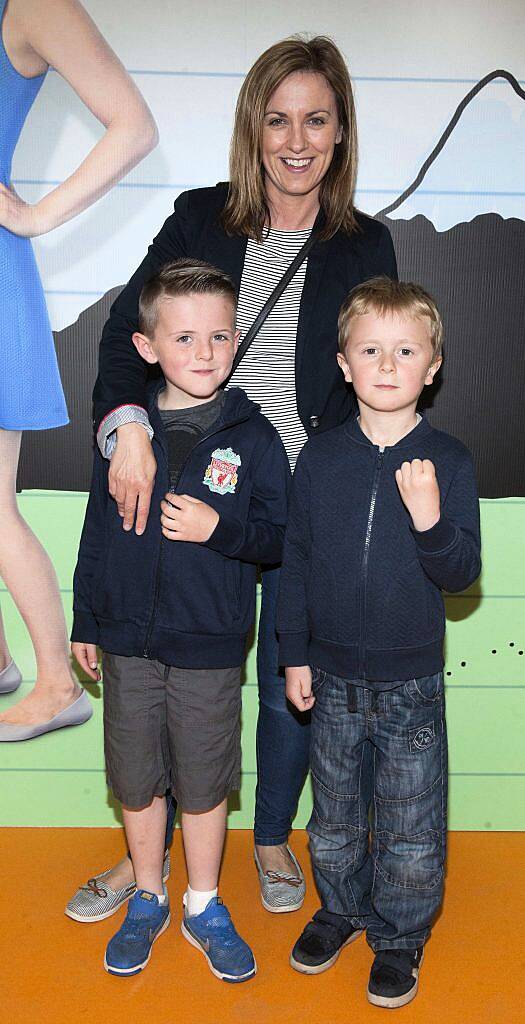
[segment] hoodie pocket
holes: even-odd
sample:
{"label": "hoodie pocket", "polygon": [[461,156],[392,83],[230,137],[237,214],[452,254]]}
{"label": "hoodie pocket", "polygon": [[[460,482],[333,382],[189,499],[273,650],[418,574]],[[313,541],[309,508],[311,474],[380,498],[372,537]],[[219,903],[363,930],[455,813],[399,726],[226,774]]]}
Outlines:
{"label": "hoodie pocket", "polygon": [[240,574],[241,570],[239,562],[236,560],[227,559],[225,566],[225,576],[227,591],[231,605],[232,613],[232,617],[235,619],[239,618],[240,612]]}

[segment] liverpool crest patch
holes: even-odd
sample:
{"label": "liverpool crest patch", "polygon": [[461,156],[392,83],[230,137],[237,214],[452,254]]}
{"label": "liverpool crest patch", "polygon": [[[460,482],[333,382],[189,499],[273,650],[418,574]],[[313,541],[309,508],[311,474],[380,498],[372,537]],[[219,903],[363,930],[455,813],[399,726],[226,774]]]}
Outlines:
{"label": "liverpool crest patch", "polygon": [[229,447],[226,449],[216,449],[212,454],[210,463],[206,469],[203,482],[212,492],[220,494],[234,493],[238,478],[238,471],[241,464],[241,458]]}

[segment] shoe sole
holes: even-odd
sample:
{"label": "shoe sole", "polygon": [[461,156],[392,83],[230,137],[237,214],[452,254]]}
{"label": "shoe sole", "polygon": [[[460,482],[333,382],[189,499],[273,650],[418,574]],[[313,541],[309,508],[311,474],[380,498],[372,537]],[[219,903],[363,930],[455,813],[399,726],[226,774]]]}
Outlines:
{"label": "shoe sole", "polygon": [[367,990],[367,997],[369,1002],[374,1005],[384,1008],[399,1008],[404,1006],[411,1002],[416,996],[418,989],[418,979],[416,979],[415,985],[406,993],[398,997],[383,997],[370,992],[370,990]]}
{"label": "shoe sole", "polygon": [[211,973],[217,978],[228,983],[241,983],[254,977],[257,971],[257,966],[254,959],[254,969],[242,976],[228,975],[220,972],[214,967],[207,953],[186,927],[184,921],[181,922],[181,931],[183,936],[190,944],[204,955],[207,961]]}
{"label": "shoe sole", "polygon": [[268,912],[277,914],[293,912],[302,908],[304,902],[304,898],[299,902],[292,905],[285,905],[278,907],[274,907],[267,903],[261,893],[261,901],[263,906]]}
{"label": "shoe sole", "polygon": [[[66,907],[64,911],[65,915],[71,919],[81,923],[96,923],[107,919],[116,913],[136,892],[136,885],[131,892],[122,899],[111,909],[101,914],[94,916],[83,916],[78,914]],[[164,884],[169,878],[169,870],[162,878]]]}
{"label": "shoe sole", "polygon": [[142,971],[149,961],[151,956],[153,945],[162,934],[166,930],[170,923],[170,914],[168,914],[166,920],[155,936],[152,942],[146,959],[140,964],[128,969],[122,969],[111,966],[107,964],[106,955],[104,958],[104,967],[107,973],[117,976],[121,976],[123,977],[136,975]]}
{"label": "shoe sole", "polygon": [[291,967],[300,973],[310,975],[314,975],[322,973],[334,965],[344,948],[350,945],[363,934],[363,930],[358,930],[351,935],[342,945],[334,955],[322,964],[312,966],[303,964],[295,960],[291,953],[289,962]]}

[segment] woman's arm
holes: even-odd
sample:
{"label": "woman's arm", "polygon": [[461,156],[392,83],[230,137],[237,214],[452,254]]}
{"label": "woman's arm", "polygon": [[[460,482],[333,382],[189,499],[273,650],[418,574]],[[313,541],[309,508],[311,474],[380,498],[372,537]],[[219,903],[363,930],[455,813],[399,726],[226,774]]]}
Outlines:
{"label": "woman's arm", "polygon": [[56,70],[71,86],[82,101],[105,128],[105,132],[73,174],[34,205],[27,204],[11,189],[0,186],[0,224],[17,235],[34,236],[47,232],[77,215],[101,197],[133,167],[152,150],[158,139],[155,122],[139,90],[78,0],[13,0],[6,13],[4,37],[8,46],[10,39],[19,56],[17,69],[24,73],[23,64],[34,67],[38,58]]}

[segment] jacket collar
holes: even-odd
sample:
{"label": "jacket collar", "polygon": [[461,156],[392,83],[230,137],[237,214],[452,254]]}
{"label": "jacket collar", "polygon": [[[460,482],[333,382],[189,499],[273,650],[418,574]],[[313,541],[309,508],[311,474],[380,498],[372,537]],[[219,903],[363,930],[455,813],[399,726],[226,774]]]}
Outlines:
{"label": "jacket collar", "polygon": [[[418,443],[427,437],[432,432],[432,428],[423,415],[419,423],[406,435],[402,438],[393,446],[387,446],[389,450],[397,451],[399,449],[412,447],[414,443]],[[361,429],[356,416],[352,416],[344,423],[344,430],[347,437],[354,442],[370,448],[378,448],[378,446],[373,444]]]}

